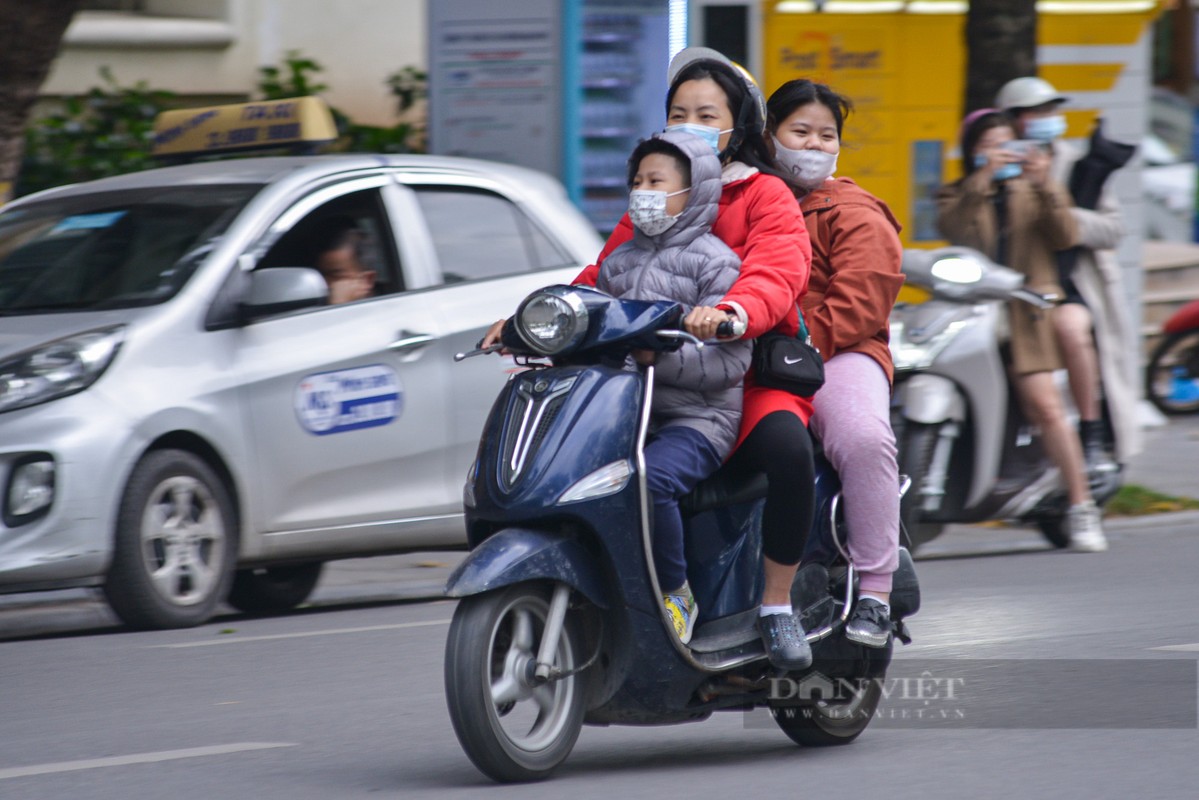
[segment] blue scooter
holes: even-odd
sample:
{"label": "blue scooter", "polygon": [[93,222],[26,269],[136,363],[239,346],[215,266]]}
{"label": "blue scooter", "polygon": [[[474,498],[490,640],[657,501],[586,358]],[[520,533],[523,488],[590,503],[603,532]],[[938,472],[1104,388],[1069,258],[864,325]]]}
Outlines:
{"label": "blue scooter", "polygon": [[[715,711],[768,707],[783,732],[802,746],[850,743],[868,726],[879,700],[892,648],[868,648],[846,640],[841,631],[856,600],[856,576],[844,544],[838,477],[818,456],[816,524],[791,594],[815,656],[810,670],[784,675],[769,665],[755,625],[763,585],[760,525],[765,478],[720,470],[684,502],[689,579],[701,614],[689,646],[681,643],[666,615],[652,562],[649,507],[643,472],[654,368],[629,368],[631,350],[706,346],[679,329],[684,309],[677,303],[618,300],[587,287],[549,286],[528,296],[503,331],[502,344],[527,369],[512,376],[491,410],[463,493],[470,553],[448,580],[446,595],[459,599],[446,644],[445,686],[451,721],[465,753],[482,772],[500,782],[544,779],[569,755],[583,724],[662,724],[702,720]],[[908,642],[902,619],[919,609],[919,591],[911,556],[902,549],[891,600],[897,636]]]}

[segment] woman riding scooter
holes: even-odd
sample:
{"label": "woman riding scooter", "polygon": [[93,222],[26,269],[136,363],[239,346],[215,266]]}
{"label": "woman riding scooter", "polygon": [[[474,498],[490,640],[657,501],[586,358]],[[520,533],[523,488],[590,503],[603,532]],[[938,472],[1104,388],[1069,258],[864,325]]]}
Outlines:
{"label": "woman riding scooter", "polygon": [[[974,112],[963,121],[961,140],[964,178],[940,191],[938,227],[950,242],[984,251],[993,260],[1026,274],[1028,288],[1045,295],[1063,296],[1058,280],[1056,252],[1074,245],[1079,235],[1067,189],[1050,177],[1050,155],[1038,147],[1015,149],[1016,135],[1012,119],[995,109]],[[1012,367],[1016,389],[1030,419],[1041,429],[1048,456],[1057,465],[1065,481],[1069,503],[1066,521],[1071,545],[1075,550],[1095,552],[1108,548],[1101,526],[1101,513],[1091,496],[1080,441],[1068,425],[1063,398],[1053,378],[1053,372],[1063,366],[1050,311],[1015,302],[1010,304]]]}
{"label": "woman riding scooter", "polygon": [[[684,329],[701,340],[715,338],[720,323],[737,319],[747,327],[743,338],[755,338],[773,329],[794,337],[799,328],[797,305],[807,285],[811,254],[808,235],[790,189],[773,165],[765,138],[766,112],[764,97],[750,76],[717,51],[699,47],[682,50],[671,62],[668,75],[671,84],[666,100],[667,128],[677,127],[707,138],[723,164],[721,210],[711,230],[742,259],[740,276],[719,304],[693,308],[684,320]],[[763,558],[765,579],[760,620],[761,635],[772,664],[785,669],[799,669],[811,662],[811,652],[791,604],[791,589],[799,559],[811,525],[814,474],[811,441],[805,424],[812,411],[810,401],[787,392],[756,385],[751,369],[745,384],[743,416],[755,422],[742,430],[734,458],[748,470],[767,474],[769,485],[763,521]],[[575,284],[594,285],[603,260],[616,248],[633,237],[633,226],[626,214],[593,264],[576,277]],[[501,319],[484,336],[483,347],[497,343],[504,323]]]}

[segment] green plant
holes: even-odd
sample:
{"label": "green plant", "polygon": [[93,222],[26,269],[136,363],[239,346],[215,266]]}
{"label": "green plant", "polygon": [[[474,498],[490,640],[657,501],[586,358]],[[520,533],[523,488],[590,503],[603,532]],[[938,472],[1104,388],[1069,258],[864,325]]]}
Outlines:
{"label": "green plant", "polygon": [[59,109],[35,121],[26,132],[26,151],[16,194],[24,194],[50,187],[145,169],[156,165],[150,154],[155,116],[175,101],[175,93],[151,89],[143,82],[130,86],[120,86],[108,67],[99,70],[103,85],[92,88],[86,95],[65,97]]}
{"label": "green plant", "polygon": [[1199,500],[1187,497],[1177,497],[1164,494],[1136,484],[1128,484],[1121,488],[1105,507],[1105,514],[1109,516],[1133,516],[1199,509]]}
{"label": "green plant", "polygon": [[258,90],[265,100],[273,100],[305,96],[318,95],[329,88],[326,84],[310,82],[310,77],[324,71],[324,67],[314,60],[303,56],[297,50],[290,50],[285,55],[282,66],[264,66],[259,68]]}

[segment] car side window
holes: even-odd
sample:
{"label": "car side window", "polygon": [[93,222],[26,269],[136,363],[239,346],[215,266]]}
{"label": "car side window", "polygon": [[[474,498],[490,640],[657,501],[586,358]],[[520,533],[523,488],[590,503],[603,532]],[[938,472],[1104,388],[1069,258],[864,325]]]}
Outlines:
{"label": "car side window", "polygon": [[413,186],[432,238],[445,283],[485,279],[569,265],[573,261],[516,204],[496,193],[459,187]]}
{"label": "car side window", "polygon": [[329,301],[331,305],[395,293],[403,290],[396,249],[378,189],[370,189],[341,196],[311,211],[278,239],[258,262],[256,269],[299,266],[317,269],[329,284]]}

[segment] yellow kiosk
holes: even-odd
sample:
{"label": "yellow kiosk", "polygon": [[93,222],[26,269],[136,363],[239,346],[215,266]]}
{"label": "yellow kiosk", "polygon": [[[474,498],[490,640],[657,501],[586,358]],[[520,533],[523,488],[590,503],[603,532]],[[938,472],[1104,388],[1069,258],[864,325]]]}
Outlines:
{"label": "yellow kiosk", "polygon": [[[768,92],[788,80],[805,77],[824,82],[853,99],[855,109],[844,138],[838,170],[886,200],[904,224],[904,244],[924,247],[941,244],[935,225],[935,188],[959,176],[957,141],[967,67],[965,40],[966,3],[959,0],[768,0],[761,5],[763,88]],[[1038,74],[1072,99],[1065,110],[1069,126],[1067,137],[1088,137],[1097,116],[1105,116],[1105,133],[1116,140],[1137,141],[1143,135],[1148,111],[1151,22],[1160,9],[1156,0],[1041,0],[1038,4]]]}

